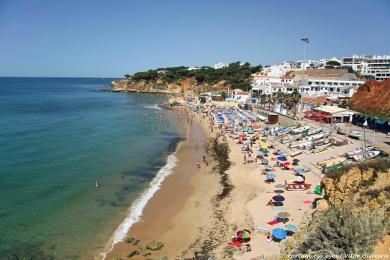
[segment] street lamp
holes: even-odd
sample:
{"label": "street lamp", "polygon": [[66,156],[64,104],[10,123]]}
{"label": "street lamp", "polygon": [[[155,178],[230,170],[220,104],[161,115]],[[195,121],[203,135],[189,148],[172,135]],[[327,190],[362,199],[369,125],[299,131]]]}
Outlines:
{"label": "street lamp", "polygon": [[[306,56],[306,45],[310,44],[309,43],[309,39],[306,37],[307,38],[302,38],[301,41],[303,41],[303,62],[305,62]],[[302,88],[300,102],[300,109],[302,113],[303,111],[303,105],[302,100],[303,92],[303,88]],[[303,69],[303,80],[302,87],[304,87],[303,86],[305,82],[305,67],[304,63],[302,63]]]}

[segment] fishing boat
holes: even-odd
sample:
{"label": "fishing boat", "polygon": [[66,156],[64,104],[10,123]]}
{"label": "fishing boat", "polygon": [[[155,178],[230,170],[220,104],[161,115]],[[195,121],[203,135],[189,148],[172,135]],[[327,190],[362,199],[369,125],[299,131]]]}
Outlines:
{"label": "fishing boat", "polygon": [[281,143],[284,144],[299,140],[299,139],[303,137],[303,134],[297,134],[299,135],[295,135],[284,138],[281,141]]}
{"label": "fishing boat", "polygon": [[312,146],[313,142],[309,140],[310,141],[306,141],[295,143],[290,145],[290,148],[301,148],[299,149],[310,147]]}
{"label": "fishing boat", "polygon": [[310,126],[304,126],[291,130],[291,134],[293,134],[293,135],[302,133],[310,129]]}
{"label": "fishing boat", "polygon": [[307,133],[307,137],[308,136],[320,133],[322,130],[323,129],[319,127],[317,128],[310,129]]}
{"label": "fishing boat", "polygon": [[320,145],[315,145],[313,151],[311,152],[315,153],[318,153],[324,151],[333,144],[329,143],[325,143]]}
{"label": "fishing boat", "polygon": [[356,155],[353,156],[353,160],[358,161],[364,161],[364,160],[373,158],[379,155],[380,153],[380,151],[367,151],[367,152]]}
{"label": "fishing boat", "polygon": [[344,129],[340,128],[338,128],[337,131],[337,133],[342,135],[346,135],[346,131]]}
{"label": "fishing boat", "polygon": [[337,164],[342,163],[347,160],[345,157],[340,156],[338,157],[333,158],[323,161],[319,162],[316,164],[322,167],[326,167]]}
{"label": "fishing boat", "polygon": [[360,139],[361,136],[361,132],[359,131],[353,131],[349,132],[348,136],[355,139]]}
{"label": "fishing boat", "polygon": [[361,148],[359,148],[355,150],[348,152],[345,154],[346,157],[352,159],[353,157],[353,156],[361,154],[365,153],[363,152],[365,151],[369,151],[373,150],[373,147],[369,146],[371,147]]}

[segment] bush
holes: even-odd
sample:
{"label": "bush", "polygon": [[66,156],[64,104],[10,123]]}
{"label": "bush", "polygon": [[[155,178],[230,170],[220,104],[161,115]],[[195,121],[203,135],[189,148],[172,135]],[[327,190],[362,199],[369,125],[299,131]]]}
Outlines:
{"label": "bush", "polygon": [[336,259],[335,257],[328,257],[334,255],[352,254],[359,255],[372,253],[374,247],[379,239],[383,237],[389,230],[389,219],[384,209],[378,209],[370,211],[366,210],[358,210],[351,208],[340,208],[334,207],[323,213],[317,213],[305,228],[306,232],[302,234],[298,233],[294,236],[292,241],[289,241],[289,247],[284,248],[284,253],[291,259],[299,259],[301,255],[309,256],[309,259],[315,255],[327,256],[327,259]]}

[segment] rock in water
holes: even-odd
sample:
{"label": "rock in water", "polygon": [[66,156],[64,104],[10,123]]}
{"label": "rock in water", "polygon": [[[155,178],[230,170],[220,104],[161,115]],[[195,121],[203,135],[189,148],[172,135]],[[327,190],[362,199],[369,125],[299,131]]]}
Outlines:
{"label": "rock in water", "polygon": [[126,240],[127,243],[131,243],[136,239],[134,237],[130,237]]}
{"label": "rock in water", "polygon": [[150,250],[155,251],[159,250],[165,245],[161,242],[155,241],[153,241],[147,245],[146,248]]}
{"label": "rock in water", "polygon": [[138,255],[139,255],[139,254],[138,250],[133,250],[135,251],[130,251],[132,252],[128,253],[127,257],[131,258],[132,257]]}

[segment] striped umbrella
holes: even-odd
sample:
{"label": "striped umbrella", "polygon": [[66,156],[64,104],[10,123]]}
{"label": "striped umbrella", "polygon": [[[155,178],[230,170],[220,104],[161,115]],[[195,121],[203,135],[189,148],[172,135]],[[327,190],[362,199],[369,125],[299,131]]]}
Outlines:
{"label": "striped umbrella", "polygon": [[250,239],[251,235],[251,234],[248,230],[244,230],[242,231],[238,231],[237,233],[237,237],[241,239],[246,240]]}

